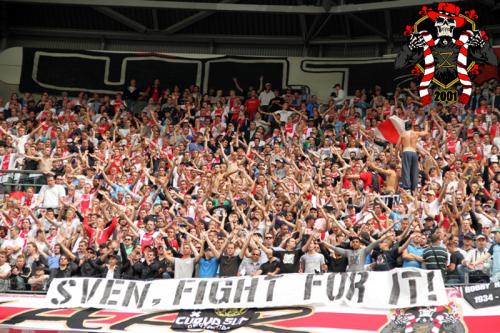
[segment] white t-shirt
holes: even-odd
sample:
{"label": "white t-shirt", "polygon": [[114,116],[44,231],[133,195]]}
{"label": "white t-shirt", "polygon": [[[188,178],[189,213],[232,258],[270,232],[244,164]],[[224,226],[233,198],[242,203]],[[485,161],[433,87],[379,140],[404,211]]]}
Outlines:
{"label": "white t-shirt", "polygon": [[[428,208],[429,213],[433,215],[433,217],[438,216],[440,212],[441,203],[440,203],[438,199],[434,199],[432,202],[428,203],[424,203]],[[424,210],[424,214],[422,214],[422,220],[426,220],[425,219],[427,216]]]}
{"label": "white t-shirt", "polygon": [[269,105],[270,101],[274,98],[276,97],[273,91],[265,92],[267,91],[262,91],[259,96],[259,100],[261,101],[261,105],[265,106]]}
{"label": "white t-shirt", "polygon": [[293,115],[293,111],[284,110],[276,111],[276,113],[280,115],[280,121],[287,122],[289,117],[292,115]]}
{"label": "white t-shirt", "polygon": [[175,258],[174,263],[174,277],[175,279],[184,278],[192,278],[194,270],[195,259],[193,258],[188,258],[184,259],[180,258]]}
{"label": "white t-shirt", "polygon": [[65,196],[65,192],[64,187],[59,185],[55,185],[51,187],[44,185],[40,191],[41,192],[39,193],[44,195],[42,205],[43,208],[58,208],[60,204],[59,199]]}
{"label": "white t-shirt", "polygon": [[316,253],[313,254],[307,253],[300,258],[300,262],[304,265],[304,272],[307,273],[316,273],[321,272],[321,266],[325,264],[325,259],[323,255],[324,254]]}
{"label": "white t-shirt", "polygon": [[108,267],[108,270],[106,275],[106,279],[114,279],[114,269],[112,269]]}
{"label": "white t-shirt", "polygon": [[11,271],[11,267],[7,262],[5,263],[4,264],[0,266],[0,274],[6,274],[10,272]]}
{"label": "white t-shirt", "polygon": [[19,247],[18,251],[14,252],[11,254],[11,258],[15,260],[18,256],[22,254],[22,252],[24,245],[24,239],[18,236],[16,239],[9,239],[4,241],[1,248],[4,249],[8,247]]}
{"label": "white t-shirt", "polygon": [[28,141],[30,137],[29,133],[25,135],[19,137],[15,137],[15,144],[17,149],[17,153],[24,155],[25,153],[25,145]]}

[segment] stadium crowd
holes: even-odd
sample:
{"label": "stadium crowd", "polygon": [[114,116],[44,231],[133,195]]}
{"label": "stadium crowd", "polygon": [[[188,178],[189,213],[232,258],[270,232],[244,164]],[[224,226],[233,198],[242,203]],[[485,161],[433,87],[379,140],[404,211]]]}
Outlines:
{"label": "stadium crowd", "polygon": [[[381,271],[403,266],[440,270],[447,283],[456,283],[500,280],[500,178],[499,159],[500,137],[500,85],[494,80],[476,87],[468,105],[434,103],[422,108],[415,83],[389,92],[377,87],[357,90],[351,99],[338,83],[330,96],[309,96],[300,91],[274,89],[260,77],[260,88],[243,89],[234,77],[234,91],[212,90],[204,94],[197,88],[164,87],[158,79],[144,90],[133,79],[123,92],[112,96],[82,93],[75,97],[42,95],[36,100],[30,92],[0,101],[0,172],[3,194],[0,205],[0,290],[45,290],[52,278],[76,276],[134,279],[243,276],[371,270]],[[388,143],[378,135],[377,125],[395,114],[408,125],[397,144]],[[12,170],[33,170],[19,175]],[[20,188],[10,184],[17,182],[24,184]]]}

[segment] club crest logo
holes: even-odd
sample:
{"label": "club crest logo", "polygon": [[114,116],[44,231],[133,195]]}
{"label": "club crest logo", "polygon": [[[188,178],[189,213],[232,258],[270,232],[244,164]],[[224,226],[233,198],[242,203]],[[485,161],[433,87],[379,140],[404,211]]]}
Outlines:
{"label": "club crest logo", "polygon": [[437,102],[451,103],[458,102],[468,104],[472,91],[471,77],[478,73],[478,64],[487,63],[497,67],[498,60],[485,32],[477,28],[476,23],[478,16],[473,9],[462,12],[461,8],[452,3],[443,2],[438,4],[437,10],[424,5],[419,13],[421,17],[411,26],[407,25],[404,33],[408,38],[408,42],[398,55],[395,64],[395,69],[412,68],[412,74],[420,78],[419,92],[420,102],[424,105],[430,104],[433,100]]}
{"label": "club crest logo", "polygon": [[446,332],[465,333],[469,330],[463,321],[461,310],[454,302],[450,302],[447,306],[421,307],[394,310],[389,316],[388,321],[379,331],[381,333],[442,333]]}

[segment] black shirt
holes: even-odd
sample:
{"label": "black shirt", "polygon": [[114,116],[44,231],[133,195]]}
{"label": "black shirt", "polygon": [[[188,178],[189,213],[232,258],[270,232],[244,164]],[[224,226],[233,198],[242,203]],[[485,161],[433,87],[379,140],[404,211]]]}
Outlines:
{"label": "black shirt", "polygon": [[300,258],[303,254],[299,248],[298,250],[286,251],[273,251],[273,255],[279,259],[281,263],[280,267],[281,269],[280,273],[296,273],[299,271],[300,263]]}
{"label": "black shirt", "polygon": [[220,261],[219,276],[222,277],[228,277],[237,276],[239,265],[240,265],[242,260],[241,260],[240,256],[230,256],[224,255],[220,257]]}
{"label": "black shirt", "polygon": [[393,246],[392,248],[386,251],[381,250],[374,252],[374,256],[373,254],[375,264],[374,271],[387,271],[392,269],[396,267],[397,263],[397,258],[399,255],[399,246]]}
{"label": "black shirt", "polygon": [[276,258],[274,258],[274,260],[266,262],[260,266],[260,270],[262,270],[262,275],[266,275],[273,272],[279,267],[280,267],[280,260]]}
{"label": "black shirt", "polygon": [[448,271],[447,274],[448,277],[458,277],[459,275],[457,271],[458,266],[459,266],[464,259],[463,255],[458,250],[451,254],[450,259],[450,264],[455,264],[455,269],[452,271]]}

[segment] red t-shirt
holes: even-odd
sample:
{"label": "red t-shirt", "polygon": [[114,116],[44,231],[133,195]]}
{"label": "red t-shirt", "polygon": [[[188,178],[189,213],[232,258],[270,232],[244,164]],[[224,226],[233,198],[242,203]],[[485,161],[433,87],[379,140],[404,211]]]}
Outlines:
{"label": "red t-shirt", "polygon": [[258,111],[258,109],[260,105],[260,100],[256,98],[252,98],[247,100],[246,99],[245,106],[246,106],[248,115],[250,120],[253,120],[255,115]]}
{"label": "red t-shirt", "polygon": [[[370,172],[363,172],[360,174],[360,178],[363,182],[364,187],[365,191],[367,188],[371,193],[372,191],[372,187],[371,189],[372,183],[372,173]],[[380,190],[382,186],[383,180],[381,176],[377,174],[379,186],[379,190]]]}
{"label": "red t-shirt", "polygon": [[84,217],[84,222],[83,224],[84,228],[88,235],[90,240],[89,243],[91,244],[93,243],[95,238],[97,238],[97,244],[102,245],[100,244],[105,244],[114,231],[116,227],[118,220],[117,218],[113,217],[110,225],[102,230],[98,230],[88,225],[88,219]]}
{"label": "red t-shirt", "polygon": [[144,251],[145,248],[152,245],[154,240],[153,238],[154,230],[150,232],[146,232],[143,236],[141,240],[141,251]]}

